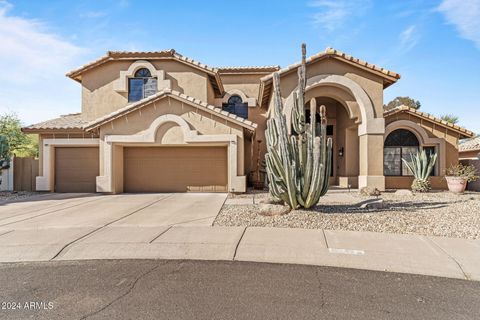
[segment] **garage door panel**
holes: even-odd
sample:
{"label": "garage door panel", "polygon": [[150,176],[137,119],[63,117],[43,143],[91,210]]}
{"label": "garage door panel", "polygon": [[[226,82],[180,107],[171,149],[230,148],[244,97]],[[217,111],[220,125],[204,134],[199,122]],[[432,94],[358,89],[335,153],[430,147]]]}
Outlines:
{"label": "garage door panel", "polygon": [[99,174],[99,149],[96,147],[55,147],[55,192],[96,192],[96,178]]}
{"label": "garage door panel", "polygon": [[227,172],[227,151],[226,147],[129,147],[124,149],[124,191],[129,192],[224,192],[227,190],[228,179]]}

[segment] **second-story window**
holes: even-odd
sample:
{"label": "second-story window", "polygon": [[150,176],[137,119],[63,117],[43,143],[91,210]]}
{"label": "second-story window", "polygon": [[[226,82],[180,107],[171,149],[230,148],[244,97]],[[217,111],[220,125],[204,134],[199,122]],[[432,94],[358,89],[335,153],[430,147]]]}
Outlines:
{"label": "second-story window", "polygon": [[237,95],[232,95],[228,100],[228,102],[223,104],[223,110],[241,117],[247,119],[248,117],[248,104],[243,102],[241,97]]}
{"label": "second-story window", "polygon": [[150,71],[146,68],[141,68],[135,72],[134,77],[129,79],[129,83],[128,100],[130,102],[135,102],[154,94],[157,92],[157,79],[151,76]]}

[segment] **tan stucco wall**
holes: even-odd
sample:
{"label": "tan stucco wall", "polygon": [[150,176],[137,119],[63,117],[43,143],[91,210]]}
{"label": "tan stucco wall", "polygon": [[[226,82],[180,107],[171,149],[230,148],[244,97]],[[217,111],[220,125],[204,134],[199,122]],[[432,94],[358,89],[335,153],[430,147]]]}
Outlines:
{"label": "tan stucco wall", "polygon": [[[112,61],[91,70],[85,72],[82,76],[82,115],[85,119],[92,120],[121,108],[128,104],[128,93],[124,92],[118,92],[114,90],[114,83],[120,76],[120,71],[127,71],[129,67],[134,61]],[[150,61],[156,69],[165,71],[165,80],[170,80],[172,89],[206,102],[211,102],[213,98],[213,89],[209,83],[207,73],[174,60],[157,60],[155,61]]]}
{"label": "tan stucco wall", "polygon": [[229,90],[236,89],[240,90],[245,93],[249,97],[255,98],[258,96],[260,80],[261,77],[265,76],[265,74],[221,74],[220,78],[221,78],[225,91],[228,92]]}
{"label": "tan stucco wall", "polygon": [[[267,111],[257,105],[248,109],[248,119],[258,125],[257,129],[253,138],[253,143],[250,143],[250,139],[245,139],[245,174],[249,176],[252,180],[257,181],[257,160],[263,161],[266,150],[265,134],[267,115]],[[227,93],[233,90],[239,90],[248,98],[257,98],[259,92],[260,78],[266,75],[265,73],[245,74],[221,74],[221,78],[224,88]]]}
{"label": "tan stucco wall", "polygon": [[[191,130],[197,130],[200,135],[208,135],[232,134],[237,136],[237,175],[241,176],[245,174],[244,161],[244,141],[243,128],[239,125],[228,122],[224,119],[210,113],[195,108],[189,105],[172,98],[167,97],[138,110],[104,125],[100,127],[100,173],[104,172],[105,160],[103,159],[104,149],[106,145],[105,138],[106,135],[133,135],[141,133],[150,127],[153,121],[159,117],[167,114],[179,116],[187,122]],[[178,142],[183,141],[183,131],[177,126],[168,123],[159,128],[156,135],[158,140],[154,145],[179,145]],[[123,192],[123,148],[114,143],[112,176],[114,192]]]}
{"label": "tan stucco wall", "polygon": [[[351,65],[345,62],[333,59],[326,60],[320,60],[308,65],[306,69],[307,71],[307,79],[317,75],[326,74],[332,74],[344,76],[354,81],[361,86],[370,98],[374,107],[377,117],[381,117],[383,113],[383,79],[379,76],[377,76],[360,68]],[[292,72],[281,77],[281,93],[283,98],[287,98],[297,86],[298,82],[297,72]]]}
{"label": "tan stucco wall", "polygon": [[[414,179],[413,177],[400,177],[386,176],[385,179],[386,189],[411,189],[411,186]],[[430,182],[433,190],[445,190],[448,188],[446,182],[444,178],[440,176],[430,177]]]}

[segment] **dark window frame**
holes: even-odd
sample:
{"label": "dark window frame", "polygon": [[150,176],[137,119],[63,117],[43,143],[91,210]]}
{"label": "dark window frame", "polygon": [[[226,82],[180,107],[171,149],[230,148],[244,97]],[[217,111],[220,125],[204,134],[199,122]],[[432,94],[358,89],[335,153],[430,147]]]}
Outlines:
{"label": "dark window frame", "polygon": [[227,101],[227,103],[223,103],[222,106],[222,110],[223,110],[236,115],[245,119],[248,119],[248,104],[243,102],[243,100],[240,96],[236,95],[231,95]]}
{"label": "dark window frame", "polygon": [[[157,78],[152,76],[150,70],[146,68],[140,68],[134,73],[134,77],[128,78],[128,102],[136,102],[141,100],[153,94],[146,95],[146,92],[145,87],[147,83],[150,79],[154,79],[158,82]],[[132,93],[132,83],[137,82],[140,80],[143,80],[143,83],[141,85],[141,97],[137,98],[137,96],[133,96]]]}
{"label": "dark window frame", "polygon": [[[422,146],[417,136],[411,131],[407,129],[400,128],[393,131],[386,137],[384,144],[384,175],[391,177],[411,177],[412,175],[410,171],[404,165],[402,159],[407,159],[405,160],[410,161],[410,156],[411,152],[406,153],[405,149],[412,148],[416,148],[418,153],[422,149],[431,150],[434,152],[438,152],[436,146],[429,145],[425,146]],[[400,149],[399,156],[400,161],[399,174],[387,174],[387,164],[385,158],[387,149]],[[438,161],[437,161],[430,175],[435,176],[437,171]],[[396,151],[394,155],[397,155]],[[408,172],[404,172],[405,169]]]}

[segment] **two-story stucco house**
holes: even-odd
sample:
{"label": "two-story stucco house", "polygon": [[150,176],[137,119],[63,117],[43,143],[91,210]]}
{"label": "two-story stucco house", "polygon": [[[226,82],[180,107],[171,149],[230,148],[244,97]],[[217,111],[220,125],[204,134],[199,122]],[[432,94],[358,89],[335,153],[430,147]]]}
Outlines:
{"label": "two-story stucco house", "polygon": [[[67,115],[24,128],[25,132],[40,134],[40,173],[36,180],[37,190],[68,192],[244,192],[248,186],[263,180],[262,161],[266,150],[264,132],[269,111],[272,105],[272,72],[279,72],[281,81],[281,94],[285,104],[284,111],[289,119],[293,93],[296,89],[298,63],[282,69],[276,66],[211,67],[181,55],[173,50],[153,52],[112,52],[66,75],[81,84],[82,104],[80,113]],[[328,133],[334,140],[333,166],[331,184],[347,187],[408,188],[412,179],[401,160],[420,147],[425,147],[440,154],[431,182],[434,188],[445,188],[444,182],[440,178],[446,166],[458,162],[458,139],[474,136],[472,132],[413,109],[399,108],[384,113],[383,91],[399,79],[401,75],[329,48],[307,59],[307,76],[306,101],[315,97],[318,104],[327,106]]]}

